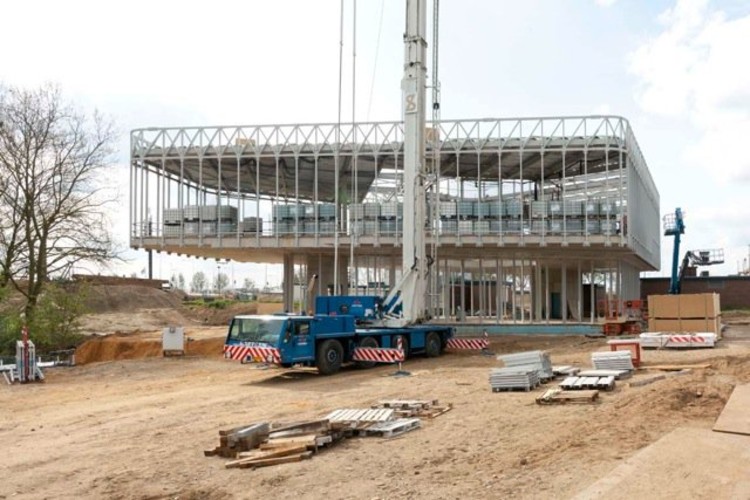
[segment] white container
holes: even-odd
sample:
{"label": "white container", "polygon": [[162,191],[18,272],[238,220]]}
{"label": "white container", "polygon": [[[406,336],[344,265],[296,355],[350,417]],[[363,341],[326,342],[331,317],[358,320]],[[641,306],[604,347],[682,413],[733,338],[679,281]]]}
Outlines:
{"label": "white container", "polygon": [[544,220],[535,220],[531,222],[531,230],[532,234],[540,234],[548,232],[548,221]]}
{"label": "white container", "polygon": [[379,204],[371,203],[367,203],[363,205],[364,207],[364,217],[368,219],[375,219],[381,215],[382,209]]}
{"label": "white container", "polygon": [[491,218],[501,218],[503,214],[503,208],[502,204],[496,201],[491,201],[493,202],[488,202],[489,210],[488,216]]}
{"label": "white container", "polygon": [[589,200],[584,203],[584,213],[588,216],[598,216],[599,214],[600,205],[598,201]]}
{"label": "white container", "polygon": [[474,201],[460,201],[456,203],[457,209],[457,216],[460,218],[469,218],[473,217],[474,213]]}
{"label": "white container", "polygon": [[445,218],[450,219],[455,218],[457,214],[456,202],[440,202],[439,206],[440,216],[441,218]]}
{"label": "white container", "polygon": [[547,213],[547,203],[544,201],[531,201],[531,218],[538,218],[545,217]]}
{"label": "white container", "polygon": [[491,202],[482,202],[478,201],[473,204],[474,211],[473,213],[475,218],[487,218],[490,214],[490,210]]}
{"label": "white container", "polygon": [[504,203],[505,214],[510,217],[520,217],[523,212],[523,203],[518,200],[511,200]]}
{"label": "white container", "polygon": [[474,221],[474,233],[484,235],[489,234],[490,230],[490,220],[481,220],[479,221]]}
{"label": "white container", "polygon": [[193,237],[199,235],[199,228],[200,224],[197,222],[186,222],[183,224],[184,234],[187,238],[187,236]]}
{"label": "white container", "polygon": [[555,218],[562,217],[563,203],[560,201],[553,200],[548,202],[548,216]]}
{"label": "white container", "polygon": [[201,207],[201,219],[205,221],[212,221],[217,219],[217,207],[214,205],[206,205]]}
{"label": "white container", "polygon": [[473,221],[469,220],[459,220],[458,223],[458,233],[462,235],[469,235],[473,234]]}
{"label": "white container", "polygon": [[458,230],[458,222],[454,220],[443,220],[440,224],[440,230],[441,234],[455,235]]}
{"label": "white container", "polygon": [[188,206],[184,208],[184,219],[187,221],[192,221],[199,220],[201,216],[201,206]]}
{"label": "white container", "polygon": [[164,209],[163,214],[163,220],[165,224],[180,224],[183,217],[183,213],[182,209],[176,208],[178,209]]}
{"label": "white container", "polygon": [[164,237],[170,238],[171,237],[179,237],[181,233],[181,229],[182,229],[180,225],[165,225],[163,228],[163,233]]}
{"label": "white container", "polygon": [[361,204],[350,204],[348,208],[349,216],[349,220],[359,220],[363,219],[364,215],[364,206]]}
{"label": "white container", "polygon": [[171,327],[164,328],[162,334],[162,347],[163,353],[172,352],[176,353],[177,352],[184,354],[185,348],[184,327],[179,327],[169,326]]}
{"label": "white container", "polygon": [[565,201],[563,203],[564,213],[565,217],[581,217],[583,214],[584,203],[577,201]]}

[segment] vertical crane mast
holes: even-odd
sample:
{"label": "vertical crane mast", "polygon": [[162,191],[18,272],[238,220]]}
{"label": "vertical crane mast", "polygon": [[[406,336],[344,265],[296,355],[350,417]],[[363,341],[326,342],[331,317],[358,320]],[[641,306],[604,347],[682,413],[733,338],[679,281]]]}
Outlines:
{"label": "vertical crane mast", "polygon": [[424,319],[427,269],[425,242],[425,124],[426,52],[426,0],[406,0],[406,18],[404,72],[402,83],[402,103],[404,126],[403,185],[403,230],[402,263],[403,282],[401,287],[402,319],[406,324],[419,322]]}

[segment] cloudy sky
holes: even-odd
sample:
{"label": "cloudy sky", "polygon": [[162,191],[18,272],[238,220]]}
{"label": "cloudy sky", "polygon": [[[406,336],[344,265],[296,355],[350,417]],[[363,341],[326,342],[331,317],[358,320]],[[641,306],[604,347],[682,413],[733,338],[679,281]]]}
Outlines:
{"label": "cloudy sky", "polygon": [[[616,113],[629,119],[660,192],[662,214],[680,206],[687,212],[685,248],[724,248],[728,263],[712,272],[735,273],[747,257],[750,240],[747,200],[750,189],[750,155],[746,152],[750,131],[750,3],[746,0],[527,0],[523,2],[479,0],[443,0],[441,4],[440,71],[443,118],[517,117]],[[165,1],[1,0],[0,83],[30,87],[46,81],[58,82],[71,100],[111,115],[123,132],[117,176],[127,185],[127,131],[137,127],[318,122],[334,122],[337,115],[339,55],[339,0]],[[405,1],[397,0],[361,0],[357,1],[356,72],[352,77],[353,0],[346,0],[345,15],[343,115],[352,118],[352,81],[356,89],[355,117],[359,120],[394,120],[399,118]],[[199,269],[215,273],[215,263],[159,256],[155,272],[166,278],[178,270],[190,274]],[[282,274],[274,266],[234,266],[230,269],[238,283],[248,275],[258,282],[279,283]],[[145,263],[144,253],[132,252],[131,261],[115,269],[120,273],[140,272]],[[127,219],[115,216],[116,237],[127,247]],[[671,241],[662,241],[662,275],[668,271]]]}

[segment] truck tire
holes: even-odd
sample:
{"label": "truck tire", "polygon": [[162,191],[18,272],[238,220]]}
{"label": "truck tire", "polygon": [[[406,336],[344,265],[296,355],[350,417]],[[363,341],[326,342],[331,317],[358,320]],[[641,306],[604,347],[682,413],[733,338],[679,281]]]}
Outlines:
{"label": "truck tire", "polygon": [[404,360],[408,359],[409,355],[409,342],[407,336],[403,335],[396,335],[391,338],[391,347],[395,349],[397,346],[397,340],[400,336],[402,340],[402,345],[404,353]]}
{"label": "truck tire", "polygon": [[[359,342],[358,347],[377,348],[379,347],[377,340],[373,337],[365,337]],[[364,368],[371,368],[375,366],[377,362],[369,361],[357,361],[357,366]]]}
{"label": "truck tire", "polygon": [[426,337],[425,346],[425,353],[427,357],[439,357],[442,353],[442,340],[440,335],[436,332],[429,332]]}
{"label": "truck tire", "polygon": [[318,347],[316,358],[318,372],[322,375],[329,375],[338,372],[341,367],[343,360],[343,348],[341,344],[338,340],[330,339],[321,343]]}

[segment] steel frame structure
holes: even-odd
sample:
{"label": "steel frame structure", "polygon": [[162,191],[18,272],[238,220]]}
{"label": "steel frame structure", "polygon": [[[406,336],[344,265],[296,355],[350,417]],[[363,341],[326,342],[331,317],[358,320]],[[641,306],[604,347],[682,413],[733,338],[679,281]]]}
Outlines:
{"label": "steel frame structure", "polygon": [[[604,283],[607,294],[637,299],[639,271],[658,269],[660,256],[659,195],[628,121],[616,115],[467,120],[443,120],[427,130],[427,159],[440,167],[426,179],[428,203],[470,201],[478,205],[520,202],[523,206],[511,223],[522,229],[510,231],[499,218],[496,222],[484,210],[471,222],[482,231],[445,231],[434,210],[425,210],[427,247],[439,247],[439,260],[431,267],[432,295],[433,315],[455,318],[458,301],[464,311],[482,311],[481,318],[504,320],[506,305],[522,299],[504,289],[512,282],[517,289],[532,285],[532,309],[520,314],[520,320],[551,320],[551,290],[564,283],[562,295],[576,298],[573,317],[583,321],[585,308],[580,286],[587,279]],[[327,260],[334,248],[334,234],[315,222],[312,231],[301,230],[299,217],[293,221],[293,231],[281,232],[277,220],[271,220],[272,207],[282,204],[317,205],[334,202],[334,164],[338,161],[341,205],[336,208],[335,228],[340,248],[353,248],[357,258],[356,276],[379,277],[375,282],[395,283],[401,267],[394,265],[401,252],[402,234],[397,231],[353,232],[347,205],[403,200],[403,125],[399,121],[378,123],[241,126],[137,129],[131,132],[130,216],[131,246],[202,257],[293,264],[293,256],[310,255]],[[168,233],[163,223],[166,210],[181,210],[192,205],[234,206],[240,219],[231,230],[211,233],[198,228],[197,234],[186,234],[183,220]],[[569,203],[562,203],[562,214],[531,213],[532,203],[585,202],[593,199],[603,201],[599,220],[616,225],[617,229],[598,233],[588,231],[589,214],[566,213]],[[475,289],[485,308],[465,306],[470,294],[453,301],[455,276],[462,273],[461,287]],[[253,232],[242,231],[240,220],[250,217],[264,220]],[[506,291],[487,295],[487,286]],[[517,307],[512,307],[512,320],[518,320]],[[558,231],[548,228],[557,219]],[[313,257],[302,264],[312,268]]]}

